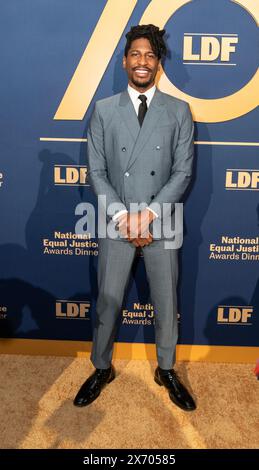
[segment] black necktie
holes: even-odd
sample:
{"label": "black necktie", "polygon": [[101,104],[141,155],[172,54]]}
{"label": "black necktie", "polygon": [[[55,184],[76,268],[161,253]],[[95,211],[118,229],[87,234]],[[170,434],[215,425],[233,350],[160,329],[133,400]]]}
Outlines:
{"label": "black necktie", "polygon": [[147,97],[144,95],[139,95],[138,98],[139,100],[140,98],[141,102],[139,106],[138,114],[138,118],[140,126],[142,126],[143,121],[146,113],[147,111]]}

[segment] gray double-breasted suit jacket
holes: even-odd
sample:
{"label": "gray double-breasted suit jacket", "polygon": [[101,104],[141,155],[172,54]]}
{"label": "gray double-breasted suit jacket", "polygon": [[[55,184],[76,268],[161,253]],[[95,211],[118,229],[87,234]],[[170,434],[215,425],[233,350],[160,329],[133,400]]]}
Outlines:
{"label": "gray double-breasted suit jacket", "polygon": [[144,203],[156,212],[161,219],[170,213],[173,217],[174,208],[162,203],[179,203],[191,179],[193,156],[193,122],[188,103],[156,90],[147,112],[141,128],[136,113],[127,90],[111,97],[96,102],[88,132],[88,172],[89,180],[94,190],[97,195],[105,195],[107,207],[113,203],[114,213],[122,209],[130,210],[130,203]]}
{"label": "gray double-breasted suit jacket", "polygon": [[[173,217],[174,211],[168,204],[166,211],[161,210],[163,203],[175,203],[180,201],[191,179],[193,156],[193,122],[188,104],[156,89],[141,128],[134,107],[127,91],[96,102],[88,130],[88,148],[87,157],[89,180],[96,195],[106,195],[105,216],[109,222],[113,213],[106,210],[111,204],[115,204],[115,212],[124,209],[131,211],[130,203],[145,203],[159,215],[160,220]],[[98,286],[99,292],[96,307],[96,324],[94,329],[91,359],[96,368],[108,368],[111,363],[114,339],[116,335],[116,323],[120,312],[136,249],[132,243],[120,238],[115,240],[108,238],[99,239]],[[175,361],[175,350],[178,336],[177,321],[177,306],[176,291],[178,272],[177,250],[164,250],[162,240],[154,240],[151,244],[142,248],[152,302],[155,308],[155,325],[157,356],[160,367],[168,370]],[[124,243],[117,242],[122,239]]]}

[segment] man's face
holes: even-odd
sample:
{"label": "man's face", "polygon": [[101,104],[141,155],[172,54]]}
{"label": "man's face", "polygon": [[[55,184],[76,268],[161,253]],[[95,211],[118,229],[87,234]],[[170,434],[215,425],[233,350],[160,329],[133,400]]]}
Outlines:
{"label": "man's face", "polygon": [[154,85],[155,81],[156,74],[159,69],[160,61],[154,53],[152,49],[151,45],[148,39],[144,38],[140,38],[132,41],[127,57],[123,56],[123,68],[127,71],[129,83],[129,85],[141,92],[143,92],[150,88]]}

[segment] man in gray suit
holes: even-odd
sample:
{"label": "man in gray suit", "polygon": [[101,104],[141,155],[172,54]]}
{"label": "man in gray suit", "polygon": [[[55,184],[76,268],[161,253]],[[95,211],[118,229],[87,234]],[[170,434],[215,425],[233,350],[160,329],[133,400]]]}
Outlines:
{"label": "man in gray suit", "polygon": [[[163,232],[157,237],[152,229],[156,224],[175,219],[174,204],[180,201],[191,180],[193,156],[193,122],[188,104],[158,90],[155,85],[155,77],[160,68],[160,60],[166,53],[166,46],[163,37],[165,31],[153,25],[133,26],[126,36],[127,40],[122,64],[128,75],[128,88],[124,92],[96,102],[88,132],[88,156],[89,180],[98,198],[99,207],[105,215],[108,234],[104,237],[99,235],[98,284],[99,292],[96,307],[96,323],[94,331],[91,361],[96,369],[81,387],[73,402],[77,406],[84,406],[93,402],[99,395],[103,387],[115,379],[115,371],[112,362],[112,355],[117,323],[136,251],[142,249],[152,302],[155,308],[155,334],[158,365],[154,378],[157,384],[165,386],[172,401],[183,410],[190,411],[196,408],[195,402],[174,371],[175,352],[178,335],[177,326],[177,307],[178,249],[165,249],[165,237]],[[140,203],[140,210],[135,208]]]}

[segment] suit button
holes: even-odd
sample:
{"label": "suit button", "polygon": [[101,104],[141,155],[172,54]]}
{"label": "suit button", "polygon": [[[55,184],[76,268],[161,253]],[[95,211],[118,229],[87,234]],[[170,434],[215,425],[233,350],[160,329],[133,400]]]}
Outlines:
{"label": "suit button", "polygon": [[121,150],[124,152],[126,151],[126,148],[124,147],[123,146]]}
{"label": "suit button", "polygon": [[127,172],[123,175],[126,177],[130,176],[129,175],[129,173]]}
{"label": "suit button", "polygon": [[152,176],[155,175],[155,171],[151,171],[151,173],[150,173]]}
{"label": "suit button", "polygon": [[155,196],[153,194],[151,197],[152,201],[153,200]]}
{"label": "suit button", "polygon": [[156,150],[160,150],[160,146],[158,144],[156,147]]}

